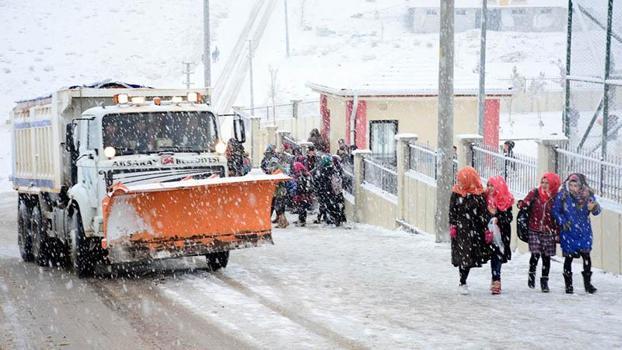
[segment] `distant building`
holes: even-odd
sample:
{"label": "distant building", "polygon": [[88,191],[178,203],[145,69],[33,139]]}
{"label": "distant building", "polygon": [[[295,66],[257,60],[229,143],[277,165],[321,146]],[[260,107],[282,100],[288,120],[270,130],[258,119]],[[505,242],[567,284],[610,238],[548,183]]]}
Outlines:
{"label": "distant building", "polygon": [[[545,32],[565,31],[567,22],[567,1],[563,0],[488,0],[487,23],[488,30],[495,31]],[[408,20],[411,30],[416,33],[434,33],[439,31],[440,19],[439,0],[417,0],[409,9],[409,15]],[[460,0],[455,2],[455,31],[459,32],[479,28],[481,24],[481,0]]]}

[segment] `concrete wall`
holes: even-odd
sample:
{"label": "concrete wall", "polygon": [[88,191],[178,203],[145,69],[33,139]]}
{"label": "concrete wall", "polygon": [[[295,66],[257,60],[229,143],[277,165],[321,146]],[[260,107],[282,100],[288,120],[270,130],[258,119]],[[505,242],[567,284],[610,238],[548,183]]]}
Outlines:
{"label": "concrete wall", "polygon": [[[412,97],[410,98],[376,98],[364,99],[367,104],[367,122],[378,120],[398,120],[398,133],[416,133],[419,137],[419,142],[424,144],[435,145],[437,138],[437,97]],[[454,127],[457,133],[473,133],[477,131],[477,97],[455,97],[455,112]],[[347,99],[342,97],[328,96],[328,105],[331,115],[331,122],[330,139],[332,152],[337,149],[337,140],[345,137],[347,132],[346,127],[346,103]],[[367,143],[365,148],[369,148],[369,136],[366,135]]]}
{"label": "concrete wall", "polygon": [[361,203],[365,203],[360,208],[360,222],[381,227],[388,229],[395,229],[397,226],[396,222],[397,212],[397,202],[388,198],[391,195],[381,195],[375,190],[370,190],[371,185],[363,185],[362,190]]}
{"label": "concrete wall", "polygon": [[426,177],[413,171],[407,171],[405,178],[405,186],[406,206],[407,210],[405,211],[404,220],[418,230],[424,232],[431,233],[435,232],[434,218],[436,211],[436,180]]}

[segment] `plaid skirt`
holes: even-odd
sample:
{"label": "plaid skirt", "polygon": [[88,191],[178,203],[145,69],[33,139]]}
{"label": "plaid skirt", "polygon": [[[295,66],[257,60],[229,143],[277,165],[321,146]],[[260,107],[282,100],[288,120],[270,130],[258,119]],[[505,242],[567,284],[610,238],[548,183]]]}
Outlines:
{"label": "plaid skirt", "polygon": [[543,233],[529,230],[529,240],[528,238],[529,251],[532,253],[539,254],[543,256],[554,256],[556,253],[556,243],[554,234]]}

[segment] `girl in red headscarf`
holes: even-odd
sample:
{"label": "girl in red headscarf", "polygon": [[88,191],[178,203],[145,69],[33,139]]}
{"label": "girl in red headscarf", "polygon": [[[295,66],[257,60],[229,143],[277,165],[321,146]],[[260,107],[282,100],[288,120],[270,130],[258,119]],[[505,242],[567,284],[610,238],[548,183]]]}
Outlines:
{"label": "girl in red headscarf", "polygon": [[486,200],[483,194],[484,190],[479,175],[473,167],[466,167],[459,170],[456,176],[456,184],[453,188],[450,200],[449,213],[452,264],[459,269],[460,279],[460,292],[468,295],[467,278],[471,268],[480,267],[490,259],[490,248],[485,242],[484,236],[489,217],[486,206]]}
{"label": "girl in red headscarf", "polygon": [[545,173],[541,180],[539,187],[531,190],[523,200],[518,203],[518,208],[529,208],[529,219],[528,228],[529,232],[528,241],[531,256],[529,264],[528,285],[529,288],[535,288],[536,272],[539,259],[542,257],[542,274],[540,282],[542,292],[549,293],[549,288],[548,284],[551,256],[556,255],[556,243],[558,240],[559,230],[552,214],[552,208],[561,184],[561,178],[556,173]]}
{"label": "girl in red headscarf", "polygon": [[492,247],[491,266],[492,280],[490,289],[492,294],[500,294],[501,290],[501,268],[502,264],[508,262],[511,258],[510,239],[511,241],[511,223],[513,219],[512,208],[514,202],[514,198],[510,192],[504,179],[500,176],[495,176],[488,179],[486,194],[487,208],[491,218],[488,226],[495,225],[500,237],[491,237],[492,232],[488,230],[486,238],[487,242],[494,241]]}

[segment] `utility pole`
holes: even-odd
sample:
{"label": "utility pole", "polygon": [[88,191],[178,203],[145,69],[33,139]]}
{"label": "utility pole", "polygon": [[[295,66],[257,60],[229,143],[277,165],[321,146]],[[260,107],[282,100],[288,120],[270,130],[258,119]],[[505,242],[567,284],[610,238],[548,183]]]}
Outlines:
{"label": "utility pole", "polygon": [[454,91],[453,87],[454,65],[454,0],[442,0],[440,4],[440,29],[439,52],[439,77],[438,100],[438,156],[437,202],[437,206],[435,219],[436,235],[436,242],[445,242],[449,240],[449,231],[448,214],[449,200],[453,183],[453,136],[454,132],[453,123],[453,97]]}
{"label": "utility pole", "polygon": [[183,62],[183,63],[185,66],[185,71],[183,72],[186,76],[186,79],[184,83],[186,85],[186,89],[190,89],[190,87],[192,84],[191,80],[190,79],[190,75],[194,73],[195,72],[191,71],[191,67],[192,62]]}
{"label": "utility pole", "polygon": [[270,75],[270,79],[271,83],[270,87],[271,99],[272,103],[273,119],[274,125],[276,125],[276,105],[277,83],[277,77],[278,69],[271,67],[269,69]]}
{"label": "utility pole", "polygon": [[290,57],[290,51],[289,34],[288,17],[287,0],[284,0],[285,21],[285,33],[286,39],[285,37],[286,43],[286,51],[287,57]]}
{"label": "utility pole", "polygon": [[249,40],[249,70],[250,92],[250,103],[251,115],[254,115],[254,87],[253,66],[253,57],[252,42],[253,41]]}
{"label": "utility pole", "polygon": [[212,92],[211,89],[211,54],[210,21],[210,17],[209,0],[203,0],[204,2],[203,12],[204,20],[204,51],[203,55],[204,73],[204,87],[210,90],[207,97],[208,99],[207,103],[211,103]]}
{"label": "utility pole", "polygon": [[481,21],[480,50],[479,79],[478,106],[478,133],[483,137],[485,130],[485,100],[486,96],[485,92],[486,52],[486,43],[487,21],[487,0],[482,0]]}

